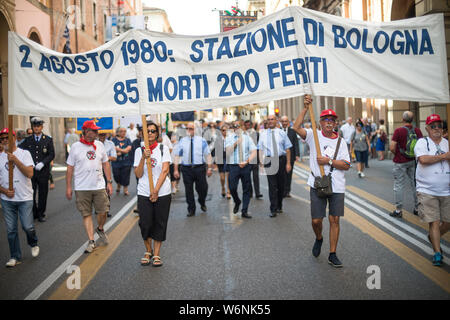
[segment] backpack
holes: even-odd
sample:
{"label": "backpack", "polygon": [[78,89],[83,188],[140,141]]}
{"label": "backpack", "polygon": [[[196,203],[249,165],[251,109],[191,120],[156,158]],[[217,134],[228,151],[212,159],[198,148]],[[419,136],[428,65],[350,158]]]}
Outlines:
{"label": "backpack", "polygon": [[414,148],[417,142],[418,138],[414,128],[413,126],[410,130],[407,126],[403,127],[407,130],[407,138],[406,145],[405,149],[399,148],[401,155],[402,153],[405,157],[415,159]]}

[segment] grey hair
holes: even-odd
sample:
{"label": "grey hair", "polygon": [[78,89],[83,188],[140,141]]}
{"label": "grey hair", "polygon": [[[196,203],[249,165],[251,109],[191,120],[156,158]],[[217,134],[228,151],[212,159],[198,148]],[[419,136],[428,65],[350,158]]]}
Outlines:
{"label": "grey hair", "polygon": [[402,116],[403,121],[407,123],[412,123],[413,119],[413,113],[410,111],[405,111]]}

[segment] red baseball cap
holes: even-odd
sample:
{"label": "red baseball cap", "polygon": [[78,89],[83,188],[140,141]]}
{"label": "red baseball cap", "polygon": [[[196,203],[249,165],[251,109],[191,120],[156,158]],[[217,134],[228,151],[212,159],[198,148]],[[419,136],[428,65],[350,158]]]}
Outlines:
{"label": "red baseball cap", "polygon": [[98,130],[102,128],[96,125],[94,120],[88,120],[83,123],[82,129],[85,130],[85,129]]}
{"label": "red baseball cap", "polygon": [[[3,128],[5,129],[1,130],[0,135],[3,134],[9,134],[9,128]],[[15,137],[16,134],[14,130],[13,129],[13,134]]]}
{"label": "red baseball cap", "polygon": [[322,111],[320,115],[320,118],[327,116],[332,116],[337,118],[337,116],[334,110],[330,109],[329,109]]}
{"label": "red baseball cap", "polygon": [[441,122],[441,120],[440,116],[436,114],[431,114],[433,115],[428,116],[426,120],[426,125],[428,125],[434,122]]}

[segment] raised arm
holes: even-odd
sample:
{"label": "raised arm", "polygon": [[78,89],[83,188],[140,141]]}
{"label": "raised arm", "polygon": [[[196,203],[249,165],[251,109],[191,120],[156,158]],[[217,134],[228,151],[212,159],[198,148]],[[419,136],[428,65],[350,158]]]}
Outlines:
{"label": "raised arm", "polygon": [[311,97],[309,95],[305,95],[304,98],[304,108],[300,113],[295,122],[293,128],[300,136],[304,141],[306,138],[306,130],[300,126],[303,124],[303,123],[305,116],[308,111],[312,101]]}

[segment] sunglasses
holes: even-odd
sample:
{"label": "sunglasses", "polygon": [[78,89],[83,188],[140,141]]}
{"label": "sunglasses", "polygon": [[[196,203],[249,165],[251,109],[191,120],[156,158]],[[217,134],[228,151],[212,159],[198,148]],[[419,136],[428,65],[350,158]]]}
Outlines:
{"label": "sunglasses", "polygon": [[8,136],[4,137],[0,137],[0,141],[3,141],[8,139]]}
{"label": "sunglasses", "polygon": [[443,127],[442,123],[437,123],[439,124],[431,124],[430,127],[432,129],[436,129],[436,128],[440,129],[444,128]]}
{"label": "sunglasses", "polygon": [[322,118],[321,121],[331,122],[335,122],[335,119],[333,118]]}
{"label": "sunglasses", "polygon": [[187,128],[187,130],[194,130],[194,128]]}
{"label": "sunglasses", "polygon": [[158,131],[154,129],[150,129],[149,131],[148,129],[148,133],[149,133],[153,134],[157,132]]}

